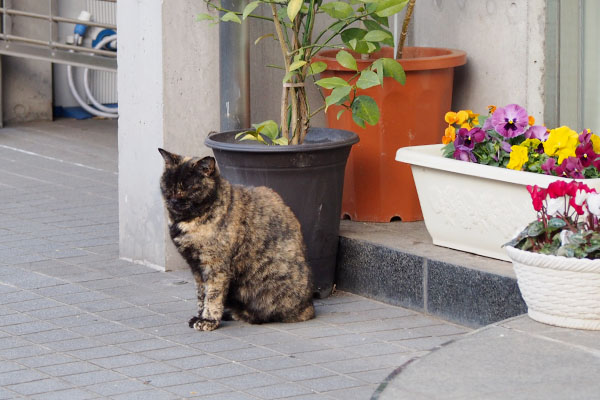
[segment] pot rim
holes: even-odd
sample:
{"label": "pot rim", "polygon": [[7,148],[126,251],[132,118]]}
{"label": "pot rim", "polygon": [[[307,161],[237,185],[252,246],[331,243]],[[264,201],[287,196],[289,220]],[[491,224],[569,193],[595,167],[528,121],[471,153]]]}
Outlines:
{"label": "pot rim", "polygon": [[499,167],[467,162],[444,157],[440,152],[444,144],[435,144],[431,145],[409,146],[397,149],[395,160],[420,167],[428,168],[488,179],[513,183],[523,185],[547,185],[556,180],[562,180],[566,182],[575,181],[584,183],[591,185],[596,183],[600,184],[600,178],[574,179],[542,174],[526,171],[518,171]]}
{"label": "pot rim", "polygon": [[600,273],[600,259],[580,259],[572,257],[568,257],[542,254],[518,249],[512,246],[505,246],[506,251],[512,261],[527,265],[543,268],[558,270],[578,272]]}
{"label": "pot rim", "polygon": [[[435,56],[419,57],[402,59],[398,60],[405,71],[415,71],[441,69],[458,67],[466,64],[467,58],[466,52],[462,50],[439,47],[429,47],[420,46],[416,47],[405,47],[405,49],[440,50],[447,53]],[[335,56],[341,49],[329,49],[327,50],[322,50],[313,56],[313,60],[326,62],[328,70],[343,71],[354,71],[341,66],[337,61]],[[357,58],[358,69],[361,70],[370,65],[374,59],[363,60]],[[388,52],[394,48],[388,47],[384,47],[378,53],[383,51]]]}
{"label": "pot rim", "polygon": [[335,132],[334,136],[330,134],[325,134],[325,139],[312,142],[306,142],[302,144],[282,146],[276,145],[270,146],[251,141],[239,142],[241,141],[229,142],[217,140],[219,137],[228,138],[240,132],[248,130],[244,129],[222,132],[213,132],[208,135],[204,142],[206,146],[215,150],[220,150],[251,153],[293,153],[319,151],[342,148],[354,145],[355,143],[359,142],[359,138],[357,134],[350,131],[328,128],[321,128],[315,127],[308,130],[307,140],[312,132],[318,132],[324,130]]}

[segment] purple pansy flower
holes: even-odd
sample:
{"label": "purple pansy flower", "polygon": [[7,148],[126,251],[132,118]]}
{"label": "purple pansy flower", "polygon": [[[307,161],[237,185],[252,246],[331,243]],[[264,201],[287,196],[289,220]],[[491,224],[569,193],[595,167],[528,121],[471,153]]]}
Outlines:
{"label": "purple pansy flower", "polygon": [[536,125],[529,127],[525,133],[525,138],[528,139],[538,139],[542,141],[546,141],[549,135],[549,133],[545,126]]}
{"label": "purple pansy flower", "polygon": [[528,118],[527,111],[522,107],[516,104],[510,104],[505,107],[497,109],[491,117],[494,129],[501,135],[506,138],[512,138],[520,135],[524,133],[525,129],[528,125]]}
{"label": "purple pansy flower", "polygon": [[500,147],[504,152],[508,153],[511,153],[512,151],[511,144],[505,141],[503,141],[500,143]]}
{"label": "purple pansy flower", "polygon": [[[591,141],[583,142],[576,149],[576,155],[579,159],[584,168],[588,167],[598,158],[598,154],[593,151],[593,145]],[[581,134],[580,139],[582,135]]]}
{"label": "purple pansy flower", "polygon": [[483,130],[486,131],[493,130],[494,128],[493,124],[492,123],[492,118],[490,115],[490,117],[486,119],[482,127]]}
{"label": "purple pansy flower", "polygon": [[568,157],[556,168],[556,172],[557,176],[562,176],[571,178],[576,179],[584,179],[583,170],[584,168],[582,164],[580,159],[576,157]]}
{"label": "purple pansy flower", "polygon": [[482,142],[485,138],[485,132],[479,128],[474,128],[470,130],[462,128],[458,130],[454,144],[455,148],[455,151],[453,155],[455,159],[465,161],[478,162],[472,151],[476,143]]}
{"label": "purple pansy flower", "polygon": [[541,165],[541,169],[545,172],[544,173],[548,175],[552,175],[552,173],[556,164],[556,159],[553,158],[549,158]]}

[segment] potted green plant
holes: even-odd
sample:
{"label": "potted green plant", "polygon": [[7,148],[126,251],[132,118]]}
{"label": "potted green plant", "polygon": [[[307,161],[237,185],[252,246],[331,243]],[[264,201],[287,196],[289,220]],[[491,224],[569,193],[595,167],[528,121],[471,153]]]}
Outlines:
{"label": "potted green plant", "polygon": [[[404,73],[401,65],[392,59],[380,58],[367,68],[358,71],[355,58],[346,50],[340,50],[336,58],[343,65],[356,71],[352,78],[344,79],[333,77],[317,79],[315,75],[325,70],[326,65],[323,61],[314,62],[314,54],[325,48],[343,49],[343,43],[336,43],[337,39],[363,47],[369,52],[380,50],[382,43],[391,43],[392,37],[387,28],[388,17],[402,10],[407,0],[359,0],[324,2],[320,0],[253,0],[240,12],[224,9],[217,0],[204,0],[210,9],[219,12],[219,16],[208,14],[200,14],[198,19],[219,22],[241,23],[250,17],[273,22],[273,34],[264,36],[274,38],[281,53],[284,76],[282,83],[282,97],[279,123],[270,120],[255,124],[251,128],[234,132],[223,132],[210,135],[205,142],[213,150],[222,174],[233,183],[269,186],[279,193],[299,219],[307,248],[307,259],[312,268],[317,293],[323,297],[332,291],[335,271],[344,171],[350,147],[359,140],[355,133],[337,129],[311,128],[310,121],[315,114],[335,104],[347,104],[347,112],[358,125],[375,124],[379,118],[379,108],[371,96],[358,94],[358,90],[383,84],[386,76],[403,83]],[[312,80],[318,87],[332,90],[327,97],[323,96],[323,104],[313,108],[308,102],[305,85]],[[324,16],[329,17],[329,24],[319,32],[315,32],[316,18]],[[355,24],[364,24],[368,35],[353,37]],[[267,8],[268,17],[257,13],[259,7]]]}
{"label": "potted green plant", "polygon": [[521,293],[528,307],[528,315],[537,321],[553,325],[571,328],[600,330],[600,194],[581,182],[553,181],[546,189],[536,186],[527,186],[537,217],[505,247],[513,264]]}
{"label": "potted green plant", "polygon": [[[426,47],[403,47],[415,2],[410,0],[407,5],[398,45],[395,54],[392,42],[383,43],[389,46],[366,55],[364,43],[355,39],[369,36],[368,26],[353,28],[353,34],[345,37],[346,41],[357,61],[359,72],[380,58],[386,57],[394,58],[402,65],[406,78],[406,84],[401,84],[389,78],[384,86],[360,87],[358,94],[372,97],[381,107],[378,123],[360,128],[355,125],[352,116],[347,113],[340,115],[340,111],[349,108],[349,103],[335,104],[327,110],[328,127],[352,130],[359,135],[360,141],[351,151],[346,170],[342,210],[344,216],[356,221],[385,222],[398,218],[404,221],[414,221],[423,219],[412,175],[408,166],[395,163],[393,150],[406,146],[433,144],[439,142],[439,134],[444,122],[432,117],[444,112],[451,107],[454,68],[466,63],[466,53],[460,50]],[[338,61],[339,50],[322,50],[316,59],[327,63],[327,70],[322,73],[322,77],[336,77],[347,79],[357,72]]]}

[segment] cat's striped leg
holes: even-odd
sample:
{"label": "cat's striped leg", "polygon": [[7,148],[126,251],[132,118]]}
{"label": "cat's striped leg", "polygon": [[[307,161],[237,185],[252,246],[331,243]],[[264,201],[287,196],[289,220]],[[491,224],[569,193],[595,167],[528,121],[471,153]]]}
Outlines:
{"label": "cat's striped leg", "polygon": [[210,280],[205,282],[204,307],[200,319],[193,324],[193,328],[199,331],[210,331],[216,329],[218,327],[223,315],[225,301],[229,285],[229,278],[224,274],[218,274]]}
{"label": "cat's striped leg", "polygon": [[204,283],[200,274],[194,272],[193,275],[195,280],[197,295],[197,303],[198,311],[197,316],[192,317],[188,322],[190,328],[194,328],[194,324],[199,320],[200,320],[203,312],[204,306],[204,300],[205,296]]}

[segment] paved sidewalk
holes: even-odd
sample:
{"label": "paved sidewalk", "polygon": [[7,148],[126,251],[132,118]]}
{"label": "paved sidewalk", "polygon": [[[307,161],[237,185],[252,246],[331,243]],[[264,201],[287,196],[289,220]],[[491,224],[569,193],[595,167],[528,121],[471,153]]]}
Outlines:
{"label": "paved sidewalk", "polygon": [[426,315],[341,292],[316,303],[317,318],[306,323],[251,325],[230,321],[214,332],[195,332],[187,327],[187,320],[195,313],[195,290],[189,272],[162,273],[118,259],[117,150],[116,121],[56,121],[0,129],[0,399],[23,398],[46,399],[168,399],[191,398],[214,399],[369,399],[381,381],[409,359],[427,354],[436,346],[460,336],[470,330]]}
{"label": "paved sidewalk", "polygon": [[510,400],[584,400],[600,398],[600,331],[591,331],[560,328],[536,322],[524,315],[492,324],[445,345],[424,357],[408,362],[396,370],[377,391],[374,397],[378,400],[435,400],[439,399],[456,400],[463,399]]}

